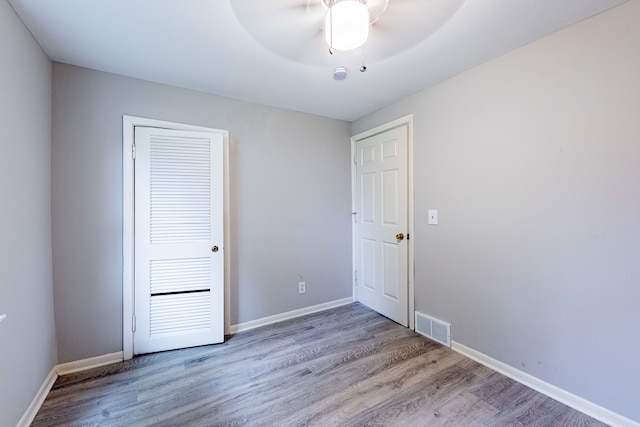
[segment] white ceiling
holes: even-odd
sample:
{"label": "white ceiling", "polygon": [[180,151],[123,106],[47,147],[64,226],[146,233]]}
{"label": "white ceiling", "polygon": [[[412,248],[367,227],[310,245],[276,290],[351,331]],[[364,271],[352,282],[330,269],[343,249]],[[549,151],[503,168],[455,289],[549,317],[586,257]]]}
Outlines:
{"label": "white ceiling", "polygon": [[[390,57],[379,58],[376,52],[386,52],[391,47],[380,34],[373,36],[386,14],[372,28],[372,37],[363,52],[368,71],[360,73],[352,58],[339,55],[330,56],[325,45],[314,42],[300,44],[305,39],[298,26],[290,24],[320,9],[318,0],[8,0],[52,60],[60,62],[268,105],[352,121],[399,99],[525,44],[622,3],[627,0],[465,0],[452,18],[424,40]],[[274,28],[266,33],[254,32],[245,15],[241,24],[233,11],[254,3],[265,24]],[[397,7],[420,7],[421,3],[436,0],[390,0],[388,13]],[[333,80],[333,69],[340,65],[346,65],[350,73],[345,81]],[[298,43],[295,49],[273,47],[281,41]],[[402,22],[383,22],[386,27],[409,25]],[[260,9],[264,1],[283,7]],[[257,41],[265,33],[268,37]]]}

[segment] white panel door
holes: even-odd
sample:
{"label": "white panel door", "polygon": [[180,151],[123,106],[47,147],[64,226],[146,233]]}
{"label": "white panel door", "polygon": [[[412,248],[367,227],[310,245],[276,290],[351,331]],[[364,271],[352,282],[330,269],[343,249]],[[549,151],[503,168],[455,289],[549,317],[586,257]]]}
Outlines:
{"label": "white panel door", "polygon": [[134,354],[153,352],[222,342],[224,338],[223,155],[223,136],[219,134],[143,127],[135,127],[135,313]]}
{"label": "white panel door", "polygon": [[406,240],[408,229],[408,135],[406,126],[398,127],[356,142],[356,299],[364,304],[402,325],[408,326],[408,245]]}

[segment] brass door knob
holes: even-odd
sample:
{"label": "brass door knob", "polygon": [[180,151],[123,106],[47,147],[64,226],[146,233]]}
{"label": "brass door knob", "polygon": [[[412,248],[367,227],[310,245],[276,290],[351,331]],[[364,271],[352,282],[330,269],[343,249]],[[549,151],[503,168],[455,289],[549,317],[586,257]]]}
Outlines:
{"label": "brass door knob", "polygon": [[404,235],[403,233],[397,233],[399,234],[395,234],[397,235],[395,236],[397,240],[403,240],[405,236]]}
{"label": "brass door knob", "polygon": [[213,246],[211,250],[212,250],[213,253],[218,252],[219,249],[218,246]]}

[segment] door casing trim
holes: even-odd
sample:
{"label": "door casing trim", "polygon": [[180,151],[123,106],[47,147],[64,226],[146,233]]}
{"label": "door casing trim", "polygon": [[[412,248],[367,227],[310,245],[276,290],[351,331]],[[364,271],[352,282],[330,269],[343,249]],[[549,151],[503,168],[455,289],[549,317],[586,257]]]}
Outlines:
{"label": "door casing trim", "polygon": [[[356,212],[356,168],[355,159],[357,142],[370,137],[398,127],[406,126],[408,138],[407,157],[407,179],[408,186],[407,190],[408,204],[407,209],[408,219],[408,233],[410,237],[407,242],[408,246],[408,317],[409,329],[415,330],[415,298],[414,275],[414,197],[413,190],[414,186],[413,177],[413,113],[365,131],[351,137],[351,150],[352,212]],[[355,222],[352,222],[352,290],[353,300],[356,301],[356,283],[355,278],[356,264],[356,231]]]}
{"label": "door casing trim", "polygon": [[122,296],[123,306],[122,312],[123,328],[123,359],[127,360],[133,357],[134,334],[132,328],[132,321],[134,314],[134,267],[135,263],[134,252],[134,204],[135,200],[134,187],[134,161],[132,156],[136,126],[153,127],[177,130],[196,131],[223,134],[223,157],[224,226],[224,252],[225,256],[224,293],[224,328],[225,334],[229,334],[230,324],[230,284],[231,260],[229,198],[229,132],[225,130],[132,116],[123,115],[122,119],[123,143],[123,237],[123,269]]}

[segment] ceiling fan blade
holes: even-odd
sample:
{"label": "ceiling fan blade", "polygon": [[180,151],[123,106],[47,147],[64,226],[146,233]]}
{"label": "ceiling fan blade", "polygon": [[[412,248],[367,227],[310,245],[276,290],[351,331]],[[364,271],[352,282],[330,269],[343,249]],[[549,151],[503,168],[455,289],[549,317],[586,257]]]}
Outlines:
{"label": "ceiling fan blade", "polygon": [[434,21],[441,21],[446,20],[455,14],[455,13],[465,1],[463,0],[395,0],[390,3],[388,10],[394,10],[398,11],[403,10],[404,13],[421,14],[425,17]]}
{"label": "ceiling fan blade", "polygon": [[237,17],[241,20],[250,15],[255,15],[262,19],[277,19],[281,18],[280,14],[287,11],[314,16],[320,15],[324,15],[327,9],[322,0],[230,0],[232,8]]}
{"label": "ceiling fan blade", "polygon": [[324,22],[327,8],[322,0],[231,0],[231,5],[238,21],[257,42],[273,53],[301,62],[307,63],[313,58],[317,57],[320,59],[311,62],[323,62],[322,56],[324,39]]}
{"label": "ceiling fan blade", "polygon": [[416,45],[426,39],[444,25],[457,11],[465,0],[394,0],[389,2],[387,10],[371,27],[368,43],[370,44],[370,57],[374,60],[390,57]]}

